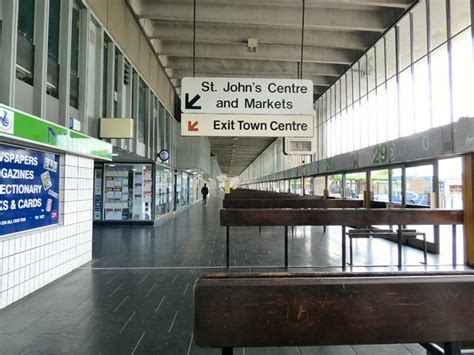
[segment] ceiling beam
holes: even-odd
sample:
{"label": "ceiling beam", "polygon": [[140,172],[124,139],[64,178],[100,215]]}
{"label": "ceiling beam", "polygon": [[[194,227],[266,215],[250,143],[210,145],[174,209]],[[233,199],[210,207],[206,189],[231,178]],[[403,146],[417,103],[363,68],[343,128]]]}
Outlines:
{"label": "ceiling beam", "polygon": [[[272,6],[262,6],[258,1],[253,5],[248,4],[242,5],[234,2],[226,4],[215,4],[201,3],[197,8],[197,21],[211,23],[223,23],[253,26],[268,26],[274,28],[301,28],[301,7],[295,6],[276,7]],[[305,23],[307,29],[330,29],[382,32],[391,25],[400,13],[389,9],[379,10],[359,10],[353,5],[351,9],[317,7],[319,8],[308,7],[305,12]],[[192,2],[186,3],[153,1],[142,1],[140,12],[136,14],[141,18],[148,18],[154,20],[193,21],[193,9]]]}
{"label": "ceiling beam", "polygon": [[[280,74],[287,74],[296,76],[298,67],[296,62],[287,62],[271,60],[250,60],[211,58],[197,58],[195,63],[197,72],[222,72],[245,73],[251,74],[254,73],[275,73],[275,78]],[[303,72],[308,75],[339,76],[347,69],[347,65],[342,65],[318,63],[303,62]],[[167,68],[174,70],[192,70],[193,66],[192,57],[167,57]]]}
{"label": "ceiling beam", "polygon": [[[296,62],[300,61],[301,50],[300,46],[274,46],[265,45],[259,46],[255,52],[249,52],[246,44],[238,45],[208,44],[201,44],[196,47],[196,56],[198,57],[229,59],[268,60],[292,61]],[[362,54],[362,51],[321,47],[312,47],[306,46],[304,49],[304,61],[308,62],[319,63],[341,64],[350,65]],[[155,45],[155,49],[159,55],[182,57],[189,57],[193,52],[193,47],[191,43],[181,43],[177,42],[161,41],[160,45]]]}
{"label": "ceiling beam", "polygon": [[[285,74],[271,75],[273,74],[260,73],[256,72],[252,73],[219,72],[202,72],[196,71],[196,77],[225,77],[234,78],[238,77],[245,78],[269,78],[292,79],[297,80],[296,75]],[[311,75],[304,75],[303,79],[311,80],[314,85],[327,86],[331,85],[335,80],[335,78],[323,76]],[[186,70],[173,70],[173,74],[169,79],[180,79],[184,77],[192,77],[193,75],[192,71]]]}
{"label": "ceiling beam", "polygon": [[[236,25],[229,26],[224,24],[206,23],[198,22],[196,25],[196,43],[223,43],[227,44],[232,43],[236,44],[247,43],[247,38],[257,38],[259,44],[293,45],[300,45],[301,41],[301,29],[295,29],[291,28],[278,31],[269,27],[259,26],[252,27]],[[372,32],[332,31],[306,28],[304,36],[304,42],[306,46],[316,46],[353,49],[366,49],[377,40],[380,34]],[[191,22],[184,22],[161,20],[153,21],[154,26],[150,38],[168,41],[193,41],[193,26]]]}

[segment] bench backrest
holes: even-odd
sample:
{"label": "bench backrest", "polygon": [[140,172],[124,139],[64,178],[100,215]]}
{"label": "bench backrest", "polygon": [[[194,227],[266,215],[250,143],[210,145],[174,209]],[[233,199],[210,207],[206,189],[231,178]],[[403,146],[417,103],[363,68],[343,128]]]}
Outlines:
{"label": "bench backrest", "polygon": [[408,209],[403,208],[399,209],[222,209],[220,212],[220,222],[221,226],[273,226],[310,225],[346,225],[357,226],[380,225],[448,225],[463,224],[464,215],[463,210],[431,209]]}
{"label": "bench backrest", "polygon": [[359,200],[326,199],[316,198],[309,199],[291,198],[287,198],[283,199],[269,199],[265,198],[257,199],[256,198],[250,199],[228,199],[223,201],[223,208],[230,208],[243,209],[250,208],[260,209],[271,208],[348,208],[363,208],[363,201]]}
{"label": "bench backrest", "polygon": [[249,274],[212,274],[201,276],[194,285],[194,340],[197,345],[207,347],[303,346],[332,345],[467,341],[474,339],[474,310],[472,306],[474,291],[474,274],[467,272],[445,272],[447,273],[395,274],[368,273],[364,274],[291,274],[287,273]]}

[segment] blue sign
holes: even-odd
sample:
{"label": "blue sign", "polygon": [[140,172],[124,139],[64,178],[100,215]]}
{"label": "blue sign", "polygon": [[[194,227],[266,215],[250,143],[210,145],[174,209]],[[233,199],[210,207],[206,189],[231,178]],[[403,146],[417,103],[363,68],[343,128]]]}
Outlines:
{"label": "blue sign", "polygon": [[59,216],[59,201],[60,163],[58,154],[29,150],[0,144],[0,236],[50,225],[57,224]]}

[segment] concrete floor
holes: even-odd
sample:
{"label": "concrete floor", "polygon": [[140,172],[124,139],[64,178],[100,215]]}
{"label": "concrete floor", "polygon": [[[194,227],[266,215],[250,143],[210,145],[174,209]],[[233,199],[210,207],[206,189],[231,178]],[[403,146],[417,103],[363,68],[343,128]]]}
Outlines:
{"label": "concrete floor", "polygon": [[[225,263],[225,228],[218,225],[218,213],[222,201],[211,198],[206,207],[196,203],[161,226],[150,227],[124,226],[96,226],[94,230],[93,261],[0,312],[0,354],[219,354],[220,350],[198,348],[193,343],[193,323],[192,288],[197,275],[206,272],[222,271]],[[231,228],[231,263],[235,271],[276,270],[283,264],[283,227],[264,227],[259,235],[258,228]],[[298,227],[290,238],[289,255],[290,271],[340,271],[341,238],[339,228],[329,228],[327,235],[318,227]],[[238,354],[425,354],[424,349],[415,343],[377,346],[304,347],[276,348],[254,348],[236,349]],[[377,239],[361,239],[354,242],[354,271],[397,271],[397,248],[395,243]],[[452,269],[450,256],[429,255],[428,266],[422,265],[423,255],[421,251],[403,247],[404,270],[417,270]]]}

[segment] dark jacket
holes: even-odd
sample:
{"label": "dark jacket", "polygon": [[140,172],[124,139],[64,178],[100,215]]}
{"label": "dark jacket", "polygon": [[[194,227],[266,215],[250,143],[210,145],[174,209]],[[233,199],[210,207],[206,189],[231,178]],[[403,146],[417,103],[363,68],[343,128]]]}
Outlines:
{"label": "dark jacket", "polygon": [[208,190],[207,186],[203,186],[201,190],[201,194],[204,196],[207,196],[209,194],[209,190]]}

